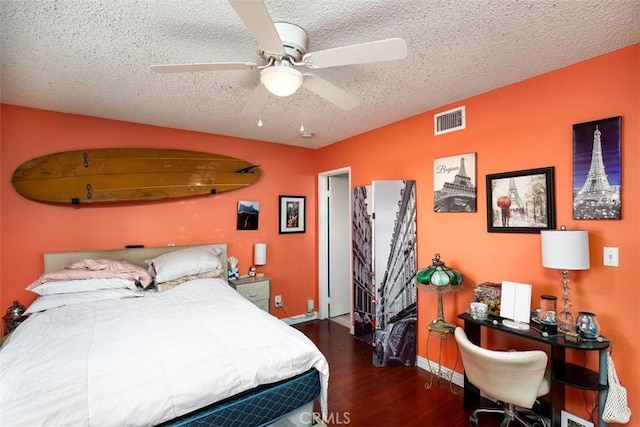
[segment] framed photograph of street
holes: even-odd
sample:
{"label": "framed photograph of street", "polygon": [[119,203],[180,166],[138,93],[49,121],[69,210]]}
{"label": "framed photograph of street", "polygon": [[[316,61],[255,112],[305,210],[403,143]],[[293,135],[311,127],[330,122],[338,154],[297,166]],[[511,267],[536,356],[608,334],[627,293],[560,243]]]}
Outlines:
{"label": "framed photograph of street", "polygon": [[554,167],[541,168],[493,174],[486,175],[487,213],[487,232],[513,233],[538,233],[542,230],[555,228],[555,215]]}
{"label": "framed photograph of street", "polygon": [[621,116],[573,125],[573,219],[610,219],[617,220],[621,219]]}
{"label": "framed photograph of street", "polygon": [[477,208],[476,161],[476,153],[464,154],[434,159],[434,212],[476,212]]}
{"label": "framed photograph of street", "polygon": [[306,196],[291,196],[283,195],[279,197],[280,206],[279,211],[279,234],[305,233],[306,211]]}

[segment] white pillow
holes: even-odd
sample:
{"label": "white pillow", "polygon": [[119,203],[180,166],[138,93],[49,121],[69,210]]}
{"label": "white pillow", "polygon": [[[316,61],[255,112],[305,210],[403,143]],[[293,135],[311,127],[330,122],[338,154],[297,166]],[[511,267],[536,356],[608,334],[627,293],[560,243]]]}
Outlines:
{"label": "white pillow", "polygon": [[200,274],[223,269],[223,264],[219,257],[222,251],[218,248],[213,246],[201,246],[199,247],[187,248],[163,254],[153,259],[149,260],[151,274],[154,276],[156,283],[162,283],[180,278],[180,277]]}
{"label": "white pillow", "polygon": [[29,314],[45,310],[62,306],[103,300],[120,299],[130,297],[140,297],[144,296],[144,292],[140,290],[136,291],[128,289],[107,289],[105,290],[48,295],[38,297],[27,309],[23,314]]}
{"label": "white pillow", "polygon": [[55,294],[92,291],[106,289],[124,289],[137,290],[138,288],[134,280],[119,278],[96,278],[92,279],[64,280],[45,282],[29,290],[41,296]]}

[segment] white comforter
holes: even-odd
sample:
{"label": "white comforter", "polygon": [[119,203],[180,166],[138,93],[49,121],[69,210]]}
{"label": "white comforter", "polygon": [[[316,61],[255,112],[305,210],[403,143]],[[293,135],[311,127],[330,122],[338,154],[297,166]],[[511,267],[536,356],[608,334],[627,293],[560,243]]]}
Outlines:
{"label": "white comforter", "polygon": [[300,332],[251,304],[220,279],[201,279],[186,283],[168,291],[137,298],[81,304],[54,309],[33,315],[16,330],[0,350],[0,426],[113,426],[154,425],[257,386],[285,379],[315,367],[321,374],[321,407],[325,417],[328,376],[328,363],[314,344]]}

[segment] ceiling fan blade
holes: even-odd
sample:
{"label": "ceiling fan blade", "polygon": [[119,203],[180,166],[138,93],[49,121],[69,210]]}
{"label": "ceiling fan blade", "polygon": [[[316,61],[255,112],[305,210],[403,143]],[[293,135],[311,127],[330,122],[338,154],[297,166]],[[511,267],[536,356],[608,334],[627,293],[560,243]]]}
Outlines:
{"label": "ceiling fan blade", "polygon": [[359,103],[358,99],[330,83],[314,75],[308,74],[304,74],[304,82],[303,87],[313,92],[332,103],[344,110],[349,110],[355,108]]}
{"label": "ceiling fan blade", "polygon": [[229,2],[244,23],[247,28],[256,40],[259,46],[267,52],[275,54],[284,54],[284,48],[281,39],[265,6],[262,0],[229,0]]}
{"label": "ceiling fan blade", "polygon": [[247,115],[254,115],[258,116],[263,109],[268,99],[269,95],[267,90],[264,85],[260,83],[255,89],[241,110],[240,114]]}
{"label": "ceiling fan blade", "polygon": [[241,70],[254,68],[258,66],[258,64],[246,62],[220,62],[216,63],[203,63],[181,64],[155,65],[150,67],[152,71],[160,73],[198,72],[209,71]]}
{"label": "ceiling fan blade", "polygon": [[308,53],[303,56],[302,60],[308,67],[313,69],[375,62],[404,59],[407,54],[407,48],[406,43],[403,39],[397,38],[383,40],[346,46]]}

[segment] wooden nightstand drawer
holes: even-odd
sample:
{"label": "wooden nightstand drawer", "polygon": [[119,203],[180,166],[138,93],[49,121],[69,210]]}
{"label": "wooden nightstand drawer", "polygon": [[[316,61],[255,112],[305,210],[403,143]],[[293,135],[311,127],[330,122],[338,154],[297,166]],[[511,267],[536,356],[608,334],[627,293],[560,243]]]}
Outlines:
{"label": "wooden nightstand drawer", "polygon": [[237,292],[260,308],[268,312],[270,311],[270,279],[262,277],[260,278],[251,278],[239,279],[234,281],[230,281],[230,285],[235,288]]}

